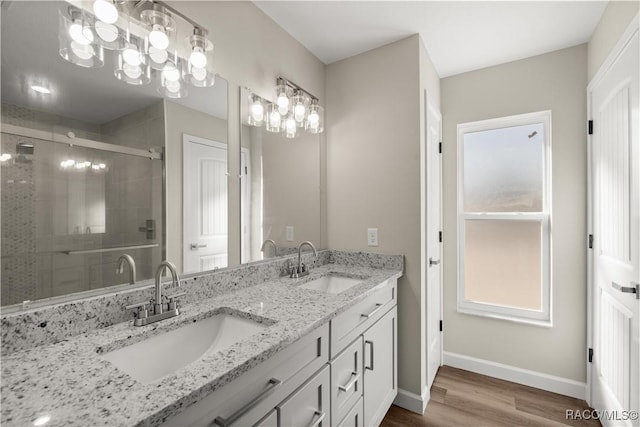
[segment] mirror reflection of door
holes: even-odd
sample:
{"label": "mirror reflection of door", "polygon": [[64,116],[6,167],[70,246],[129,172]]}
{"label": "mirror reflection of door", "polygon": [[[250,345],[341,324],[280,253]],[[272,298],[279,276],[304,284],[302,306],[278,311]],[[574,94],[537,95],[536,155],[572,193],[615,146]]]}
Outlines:
{"label": "mirror reflection of door", "polygon": [[183,134],[183,184],[184,188],[183,219],[184,228],[183,233],[183,269],[185,273],[192,272],[204,271],[227,266],[227,215],[227,145],[221,143],[185,134]]}

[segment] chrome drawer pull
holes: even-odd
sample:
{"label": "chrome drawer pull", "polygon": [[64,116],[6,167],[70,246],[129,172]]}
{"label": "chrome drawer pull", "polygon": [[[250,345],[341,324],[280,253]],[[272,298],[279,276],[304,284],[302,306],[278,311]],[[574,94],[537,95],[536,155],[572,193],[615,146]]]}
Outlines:
{"label": "chrome drawer pull", "polygon": [[353,377],[352,378],[348,383],[343,386],[338,384],[338,388],[340,391],[347,392],[353,387],[355,383],[359,380],[360,376],[357,372],[353,371],[351,375]]}
{"label": "chrome drawer pull", "polygon": [[219,416],[214,419],[213,423],[218,425],[222,427],[226,427],[231,425],[244,415],[256,405],[260,402],[265,398],[278,386],[283,382],[275,378],[271,378],[266,389],[252,400],[246,404],[228,418],[224,418]]}
{"label": "chrome drawer pull", "polygon": [[368,314],[361,314],[361,317],[368,318],[372,317],[376,313],[383,307],[383,304],[379,303],[376,303],[376,308]]}
{"label": "chrome drawer pull", "polygon": [[309,424],[309,427],[317,427],[324,419],[327,413],[323,412],[315,411],[311,424]]}
{"label": "chrome drawer pull", "polygon": [[365,366],[365,369],[372,370],[373,372],[374,368],[374,342],[372,341],[367,340],[366,342],[365,340],[365,345],[368,344],[370,345],[370,365],[369,367]]}

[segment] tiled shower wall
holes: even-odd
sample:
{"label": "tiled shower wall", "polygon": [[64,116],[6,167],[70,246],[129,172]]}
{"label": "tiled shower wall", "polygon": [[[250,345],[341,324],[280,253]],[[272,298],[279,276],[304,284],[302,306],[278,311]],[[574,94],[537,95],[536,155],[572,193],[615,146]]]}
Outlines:
{"label": "tiled shower wall", "polygon": [[[97,157],[115,157],[109,163],[110,170],[104,180],[106,233],[66,233],[59,231],[67,226],[60,223],[60,209],[66,209],[68,179],[52,164],[51,157],[65,149],[64,145],[34,140],[34,155],[26,162],[13,162],[2,166],[2,236],[1,305],[6,305],[98,288],[125,282],[129,276],[115,274],[117,258],[124,253],[132,255],[135,260],[139,279],[151,278],[153,268],[162,258],[162,161],[116,154],[104,153]],[[164,139],[163,114],[162,102],[104,125],[95,125],[2,103],[2,122],[15,125],[63,134],[74,132],[77,137],[114,143],[121,139],[136,148],[162,147]],[[148,243],[159,243],[157,248],[101,253],[69,255],[63,251]],[[2,150],[16,154],[16,145],[21,142],[30,142],[28,138],[14,136],[2,133]],[[156,235],[154,239],[147,239],[146,233],[139,231],[151,217],[156,219]],[[117,139],[102,132],[117,134]],[[136,129],[145,129],[142,133],[136,133]],[[77,149],[85,152],[91,149]]]}

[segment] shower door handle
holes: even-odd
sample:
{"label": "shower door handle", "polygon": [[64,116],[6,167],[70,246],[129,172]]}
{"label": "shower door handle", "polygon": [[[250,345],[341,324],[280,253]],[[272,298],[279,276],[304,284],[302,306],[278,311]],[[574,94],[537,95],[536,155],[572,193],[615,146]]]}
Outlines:
{"label": "shower door handle", "polygon": [[202,244],[192,243],[190,245],[190,249],[192,250],[196,250],[200,248],[204,248],[208,246],[206,244]]}

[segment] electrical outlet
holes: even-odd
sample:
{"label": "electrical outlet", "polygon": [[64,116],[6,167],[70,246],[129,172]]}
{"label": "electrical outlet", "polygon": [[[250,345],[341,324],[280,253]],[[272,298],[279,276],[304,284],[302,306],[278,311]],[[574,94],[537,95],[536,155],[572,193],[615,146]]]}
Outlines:
{"label": "electrical outlet", "polygon": [[368,228],[367,233],[367,238],[368,246],[378,246],[378,229],[376,228]]}
{"label": "electrical outlet", "polygon": [[286,241],[290,241],[290,242],[294,241],[294,227],[292,226],[286,226]]}

